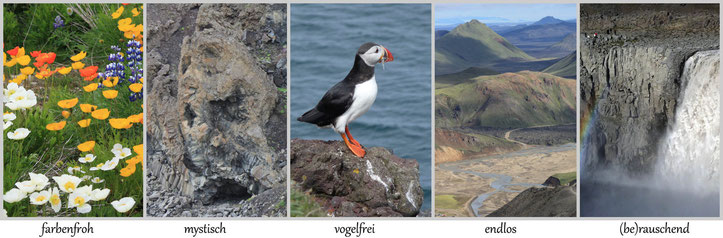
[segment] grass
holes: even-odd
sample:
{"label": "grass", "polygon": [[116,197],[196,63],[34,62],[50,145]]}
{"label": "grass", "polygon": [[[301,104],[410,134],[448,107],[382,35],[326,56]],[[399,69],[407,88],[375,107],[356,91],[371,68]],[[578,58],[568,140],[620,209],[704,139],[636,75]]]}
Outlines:
{"label": "grass", "polygon": [[290,192],[290,198],[291,202],[290,209],[290,217],[326,217],[327,215],[323,208],[314,200],[312,196],[302,191],[301,191],[292,184],[292,188]]}
{"label": "grass", "polygon": [[460,202],[456,199],[454,195],[435,195],[435,207],[439,209],[456,209],[463,205],[464,203],[465,202]]}
{"label": "grass", "polygon": [[[38,206],[30,204],[26,199],[13,203],[3,202],[9,216],[33,217],[38,216],[68,216],[91,217],[132,216],[139,217],[143,215],[143,163],[135,164],[135,172],[126,177],[121,176],[120,172],[131,158],[141,155],[135,153],[121,160],[116,168],[108,171],[90,171],[90,167],[109,160],[115,156],[111,151],[114,144],[119,143],[126,149],[143,143],[143,124],[137,123],[126,129],[115,129],[108,123],[110,118],[124,118],[142,113],[142,99],[131,102],[129,98],[132,92],[127,87],[131,84],[127,80],[111,88],[119,92],[116,98],[108,99],[101,94],[107,87],[85,93],[83,86],[101,81],[94,78],[92,82],[83,80],[78,71],[74,70],[65,76],[57,72],[45,80],[30,76],[19,85],[35,92],[38,99],[36,105],[28,109],[12,111],[6,107],[5,112],[14,112],[17,118],[4,134],[19,128],[28,128],[31,132],[25,139],[19,140],[4,139],[4,171],[3,184],[6,192],[15,186],[16,182],[29,180],[29,172],[44,174],[51,182],[44,190],[58,186],[51,177],[67,174],[79,177],[87,176],[103,178],[103,183],[80,182],[79,186],[92,185],[94,189],[107,188],[112,190],[105,200],[89,202],[92,207],[91,212],[84,214],[77,213],[75,208],[68,209],[68,195],[61,192],[62,209],[56,214],[48,204]],[[44,52],[57,52],[56,61],[47,67],[53,69],[71,65],[70,56],[84,50],[89,54],[82,61],[86,66],[97,65],[100,72],[104,71],[111,45],[119,45],[125,51],[125,39],[119,30],[117,21],[130,16],[135,24],[142,24],[142,14],[132,17],[131,8],[140,8],[141,4],[128,4],[121,18],[113,19],[110,15],[120,4],[13,4],[5,9],[5,20],[9,13],[20,23],[28,21],[27,17],[34,18],[25,30],[29,33],[20,34],[27,40],[18,44],[17,39],[5,39],[6,50],[17,45],[26,49],[26,54],[36,50]],[[79,13],[66,19],[66,29],[60,28],[53,30],[52,23],[49,29],[46,24],[34,24],[51,20],[71,7],[88,10],[84,16],[93,18],[73,23]],[[110,109],[110,117],[101,121],[80,110],[79,104],[94,104],[99,109]],[[95,161],[82,165],[77,159],[86,154],[76,147],[80,144],[89,140],[96,141],[95,147],[89,152],[96,156]],[[132,196],[136,203],[130,211],[123,213],[117,212],[109,202]],[[19,68],[26,66],[3,67],[4,74],[8,77],[5,84],[14,76],[19,74]],[[78,97],[78,103],[70,109],[60,108],[57,102]],[[47,124],[61,121],[68,122],[63,129],[56,131],[46,130]],[[67,169],[78,165],[85,173],[77,172],[71,174]],[[91,124],[83,128],[76,122],[91,118]],[[64,110],[71,112],[68,119],[61,115]],[[130,75],[130,67],[126,67],[126,75]],[[59,46],[55,40],[66,42]],[[11,29],[5,28],[6,37]],[[53,31],[49,37],[47,31]],[[35,59],[28,66],[32,67]],[[52,43],[37,43],[47,41]]]}
{"label": "grass", "polygon": [[576,180],[577,176],[576,170],[572,172],[563,173],[553,174],[555,175],[551,176],[559,179],[561,184],[563,185],[567,185],[569,183],[573,180]]}

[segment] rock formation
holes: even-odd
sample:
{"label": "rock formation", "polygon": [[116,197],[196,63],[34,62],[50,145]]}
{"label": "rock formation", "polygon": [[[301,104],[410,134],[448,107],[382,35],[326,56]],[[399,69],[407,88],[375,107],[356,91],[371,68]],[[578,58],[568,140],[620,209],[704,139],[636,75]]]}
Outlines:
{"label": "rock formation", "polygon": [[649,5],[624,4],[614,5],[583,4],[581,8],[580,81],[581,115],[581,128],[586,128],[588,136],[584,137],[582,166],[591,169],[600,166],[620,168],[632,174],[641,174],[649,172],[655,163],[658,141],[674,118],[682,83],[680,78],[685,60],[698,51],[719,48],[719,31],[718,6],[697,4],[683,5],[672,4]]}
{"label": "rock formation", "polygon": [[152,216],[286,216],[286,116],[284,108],[286,95],[276,87],[285,87],[285,53],[286,5],[246,4],[160,4],[149,6],[149,38],[148,93],[148,193],[149,199],[148,214]]}
{"label": "rock formation", "polygon": [[361,159],[353,155],[341,141],[300,140],[295,138],[291,143],[291,163],[292,179],[298,183],[303,190],[310,190],[312,195],[319,201],[322,206],[332,212],[336,216],[416,216],[420,211],[420,207],[423,201],[423,192],[419,182],[419,166],[416,160],[399,158],[386,149],[379,147],[368,148],[365,158]]}

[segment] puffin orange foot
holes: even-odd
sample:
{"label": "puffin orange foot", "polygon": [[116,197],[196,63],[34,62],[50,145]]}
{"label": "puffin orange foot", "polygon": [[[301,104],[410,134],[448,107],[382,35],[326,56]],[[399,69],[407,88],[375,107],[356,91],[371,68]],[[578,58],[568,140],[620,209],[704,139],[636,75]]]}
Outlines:
{"label": "puffin orange foot", "polygon": [[362,147],[361,145],[352,143],[347,139],[346,135],[342,133],[341,135],[347,147],[350,149],[353,154],[360,158],[364,158],[366,152]]}

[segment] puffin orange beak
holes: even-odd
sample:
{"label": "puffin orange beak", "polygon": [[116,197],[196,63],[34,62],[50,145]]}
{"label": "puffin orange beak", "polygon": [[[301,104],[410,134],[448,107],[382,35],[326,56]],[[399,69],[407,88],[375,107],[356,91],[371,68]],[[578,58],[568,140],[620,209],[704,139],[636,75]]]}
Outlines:
{"label": "puffin orange beak", "polygon": [[382,62],[389,62],[394,60],[392,53],[389,50],[382,46],[383,50],[384,50],[384,54],[382,56],[379,61]]}

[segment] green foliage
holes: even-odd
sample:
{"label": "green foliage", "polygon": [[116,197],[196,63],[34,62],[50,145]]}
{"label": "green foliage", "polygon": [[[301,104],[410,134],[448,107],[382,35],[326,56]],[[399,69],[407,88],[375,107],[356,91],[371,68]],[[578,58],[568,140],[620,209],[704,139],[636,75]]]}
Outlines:
{"label": "green foliage", "polygon": [[551,176],[559,179],[561,184],[564,185],[566,185],[577,178],[577,174],[576,171],[572,171],[574,172],[561,173],[555,174]]}
{"label": "green foliage", "polygon": [[[117,29],[117,20],[131,16],[134,22],[142,21],[142,13],[134,18],[129,10],[142,4],[129,4],[121,17],[117,19],[112,19],[111,14],[122,4],[4,4],[3,30],[5,50],[18,46],[31,50],[54,51],[57,55],[57,59],[65,60],[81,51],[85,51],[92,55],[104,58],[106,53],[110,53],[110,46],[120,44],[119,39],[123,39],[123,33]],[[64,20],[65,26],[60,28],[54,29],[55,16],[59,16]],[[95,61],[87,61],[91,63]]]}
{"label": "green foliage", "polygon": [[307,194],[292,186],[290,193],[291,206],[290,207],[290,217],[326,217],[327,215],[324,211],[322,207],[315,201],[311,195]]}
{"label": "green foliage", "polygon": [[463,201],[461,205],[459,201],[456,200],[454,195],[450,195],[446,194],[448,195],[436,195],[435,198],[435,206],[436,208],[445,209],[456,209],[460,207],[460,206],[464,204],[464,202]]}
{"label": "green foliage", "polygon": [[[87,176],[98,177],[105,182],[95,184],[89,181],[80,182],[80,186],[91,185],[95,188],[108,188],[112,191],[105,200],[90,202],[92,209],[89,214],[78,214],[75,209],[68,209],[67,194],[61,192],[62,209],[57,215],[48,204],[38,206],[29,204],[28,199],[13,203],[3,202],[9,216],[70,216],[93,217],[125,216],[138,217],[143,215],[143,172],[142,163],[136,165],[136,172],[128,177],[120,177],[120,171],[135,154],[122,159],[115,169],[107,171],[90,171],[89,168],[113,158],[112,148],[117,142],[128,149],[143,143],[142,124],[136,124],[129,129],[113,129],[107,120],[92,119],[89,127],[83,128],[76,123],[81,120],[91,118],[91,114],[82,112],[78,106],[82,103],[96,105],[100,109],[110,109],[110,118],[123,118],[143,112],[141,99],[130,103],[129,81],[125,81],[111,88],[119,92],[115,99],[104,99],[101,89],[91,92],[85,92],[82,87],[91,83],[83,80],[75,70],[66,76],[57,73],[46,79],[30,77],[20,85],[34,91],[37,97],[37,105],[25,110],[13,111],[17,117],[10,128],[4,131],[4,143],[3,148],[4,162],[3,185],[6,192],[15,186],[16,182],[29,180],[29,172],[44,174],[51,180],[46,189],[57,186],[51,177],[69,173],[68,167],[80,166],[85,173],[76,172],[71,175],[79,177]],[[5,4],[4,13],[4,43],[6,51],[17,46],[25,47],[27,55],[34,51],[53,52],[57,54],[55,62],[49,68],[54,69],[71,64],[70,57],[82,50],[88,53],[86,58],[82,60],[87,66],[96,65],[103,71],[111,46],[128,41],[117,28],[118,19],[112,19],[110,15],[121,4]],[[77,159],[87,154],[78,150],[77,145],[90,140],[97,142],[91,153],[96,156],[95,161],[82,165]],[[137,202],[129,212],[119,213],[109,203],[124,197],[131,197]],[[31,134],[23,140],[7,139],[7,133],[21,127],[29,129]],[[78,97],[79,103],[70,109],[60,108],[57,102]],[[56,131],[46,130],[46,124],[67,121],[63,129]],[[21,66],[3,67],[6,77],[17,75]],[[65,20],[65,27],[53,29],[54,18],[59,15]],[[119,19],[131,16],[130,9],[141,5],[131,3]],[[133,18],[134,23],[142,23],[142,14]],[[62,116],[63,109],[71,112],[67,119]],[[69,14],[68,8],[75,9]],[[128,67],[126,74],[130,74]]]}

